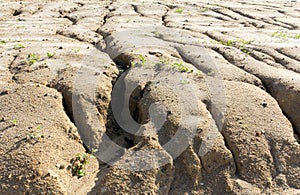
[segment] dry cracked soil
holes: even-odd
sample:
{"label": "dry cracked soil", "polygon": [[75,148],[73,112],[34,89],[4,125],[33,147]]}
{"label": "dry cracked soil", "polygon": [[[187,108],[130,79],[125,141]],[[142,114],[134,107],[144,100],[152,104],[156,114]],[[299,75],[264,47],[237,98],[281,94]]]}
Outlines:
{"label": "dry cracked soil", "polygon": [[171,194],[234,194],[239,195],[280,194],[295,195],[300,193],[300,2],[293,0],[260,1],[256,0],[189,1],[183,0],[128,1],[122,0],[32,0],[16,1],[0,0],[0,194],[6,195],[15,194]]}

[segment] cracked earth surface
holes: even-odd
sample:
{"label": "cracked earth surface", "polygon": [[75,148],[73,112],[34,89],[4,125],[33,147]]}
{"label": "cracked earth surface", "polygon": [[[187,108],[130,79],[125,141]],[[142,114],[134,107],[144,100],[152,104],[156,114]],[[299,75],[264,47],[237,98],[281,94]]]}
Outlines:
{"label": "cracked earth surface", "polygon": [[[202,194],[300,194],[300,27],[300,4],[296,1],[262,1],[254,0],[214,1],[123,1],[119,0],[107,1],[86,0],[9,1],[0,1],[0,194]],[[114,112],[114,92],[125,90],[116,86],[117,80],[125,76],[126,82],[133,83],[137,86],[130,95],[128,113],[138,124],[148,124],[152,104],[159,101],[166,111],[165,120],[159,131],[151,133],[151,125],[145,127],[144,134],[126,132],[117,121],[118,113]],[[121,148],[116,159],[113,153],[107,155],[107,159],[97,158],[104,151],[91,152],[100,145],[108,148],[114,147],[104,140],[108,137]],[[179,129],[184,129],[185,134],[194,134],[188,141],[178,142],[168,148],[167,144]],[[200,120],[192,131],[193,120],[183,121],[184,117]],[[144,151],[156,151],[157,155],[149,159]],[[153,166],[163,159],[164,163],[160,166]],[[184,150],[180,151],[178,145],[184,145]],[[89,162],[80,168],[84,160]],[[139,165],[134,165],[139,158]]]}

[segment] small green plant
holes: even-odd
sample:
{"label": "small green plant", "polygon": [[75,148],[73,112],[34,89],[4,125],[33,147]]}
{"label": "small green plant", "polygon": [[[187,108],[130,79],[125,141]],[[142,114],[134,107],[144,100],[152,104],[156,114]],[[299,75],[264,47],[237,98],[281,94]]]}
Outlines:
{"label": "small green plant", "polygon": [[26,27],[24,26],[18,26],[15,28],[20,29],[24,29]]}
{"label": "small green plant", "polygon": [[17,50],[20,49],[24,48],[26,47],[22,44],[15,44],[13,47],[13,49]]}
{"label": "small green plant", "polygon": [[35,132],[30,132],[32,133],[27,133],[26,135],[28,140],[29,139],[35,139],[37,135],[36,134]]}
{"label": "small green plant", "polygon": [[213,44],[222,44],[218,41],[214,40],[210,40],[210,43]]}
{"label": "small green plant", "polygon": [[183,13],[184,10],[181,8],[177,8],[175,11],[175,12],[180,14]]}
{"label": "small green plant", "polygon": [[248,55],[252,54],[251,53],[245,46],[246,45],[242,45],[240,48],[240,50],[244,53]]}
{"label": "small green plant", "polygon": [[280,38],[285,39],[289,38],[288,37],[286,33],[280,32],[276,31],[278,32],[273,32],[272,35],[272,37]]}
{"label": "small green plant", "polygon": [[144,64],[145,66],[146,61],[146,57],[145,56],[140,54],[141,55],[138,55],[139,58],[143,66]]}
{"label": "small green plant", "polygon": [[90,158],[91,157],[92,158],[96,158],[95,155],[95,153],[99,150],[97,149],[93,149],[92,147],[91,152]]}
{"label": "small green plant", "polygon": [[79,53],[81,49],[80,48],[76,49],[73,48],[72,51],[75,53]]}
{"label": "small green plant", "polygon": [[242,40],[235,40],[219,41],[213,41],[215,40],[211,41],[211,43],[216,44],[221,44],[229,47],[233,47],[233,46],[238,48],[244,53],[248,55],[250,55],[250,51],[247,49],[246,45],[248,45],[252,43],[252,41]]}
{"label": "small green plant", "polygon": [[201,8],[200,9],[199,11],[201,12],[204,12],[209,10],[209,8],[205,7]]}
{"label": "small green plant", "polygon": [[27,57],[27,61],[28,65],[32,65],[36,62],[40,61],[40,57],[36,54],[31,53],[31,55],[30,53]]}
{"label": "small green plant", "polygon": [[181,72],[183,72],[192,73],[193,71],[193,70],[188,68],[188,67],[183,64],[183,62],[175,62],[171,64],[170,59],[168,58],[163,58],[165,59],[161,59],[160,62],[165,65],[169,65],[173,68]]}
{"label": "small green plant", "polygon": [[54,57],[56,53],[54,52],[52,53],[47,53],[47,57],[49,58],[53,58]]}
{"label": "small green plant", "polygon": [[2,41],[4,40],[0,41],[1,46],[2,45],[5,45],[6,43],[6,41]]}
{"label": "small green plant", "polygon": [[300,34],[297,34],[293,37],[296,39],[300,39]]}
{"label": "small green plant", "polygon": [[279,37],[279,32],[273,32],[271,36],[274,37]]}
{"label": "small green plant", "polygon": [[161,59],[160,62],[165,65],[169,65],[170,63],[170,59],[168,58],[163,58],[165,59]]}
{"label": "small green plant", "polygon": [[126,23],[129,23],[131,20],[132,19],[128,19],[127,18]]}
{"label": "small green plant", "polygon": [[207,71],[207,75],[210,76],[214,76],[215,74],[216,73],[212,70],[211,69],[208,73]]}
{"label": "small green plant", "polygon": [[89,163],[88,158],[89,160],[89,155],[85,153],[81,154],[80,153],[76,154],[75,158],[71,159],[71,163],[72,163],[71,167],[72,175],[75,176],[82,177],[86,175],[85,170],[84,170],[86,165]]}
{"label": "small green plant", "polygon": [[181,72],[186,72],[190,73],[194,71],[193,70],[188,68],[188,67],[183,64],[183,62],[178,63],[176,62],[171,65],[171,66]]}
{"label": "small green plant", "polygon": [[130,65],[132,69],[133,68],[134,68],[136,63],[132,61]]}
{"label": "small green plant", "polygon": [[252,41],[241,40],[237,40],[236,43],[241,51],[246,54],[249,55],[252,53],[247,49],[246,45],[248,45],[252,43]]}
{"label": "small green plant", "polygon": [[204,76],[203,74],[199,69],[196,73],[197,78],[201,79],[205,77]]}
{"label": "small green plant", "polygon": [[234,41],[232,40],[228,40],[226,41],[220,41],[221,44],[227,46],[231,46],[229,47],[233,46]]}
{"label": "small green plant", "polygon": [[290,35],[292,34],[287,34],[283,32],[280,32],[276,31],[278,32],[273,32],[271,36],[273,37],[280,38],[286,40],[287,38],[300,39],[300,34]]}
{"label": "small green plant", "polygon": [[155,37],[159,37],[160,36],[159,32],[156,31],[154,32],[153,33]]}
{"label": "small green plant", "polygon": [[231,46],[230,47],[234,45],[232,44],[236,43],[232,40],[223,41],[219,41],[211,40],[210,42],[213,44],[219,44],[227,46]]}
{"label": "small green plant", "polygon": [[235,41],[238,43],[242,43],[244,45],[248,45],[252,43],[254,41],[249,41],[240,39],[240,40]]}
{"label": "small green plant", "polygon": [[250,41],[239,39],[241,40],[235,40],[219,41],[212,40],[211,43],[216,44],[221,44],[227,46],[231,46],[229,47],[236,45],[240,45],[240,44],[244,45],[248,45],[252,43],[252,41]]}
{"label": "small green plant", "polygon": [[12,125],[15,126],[17,125],[17,120],[15,119],[11,121]]}
{"label": "small green plant", "polygon": [[185,79],[184,79],[179,82],[184,85],[191,83],[190,82],[190,81]]}
{"label": "small green plant", "polygon": [[28,132],[26,135],[28,140],[29,139],[44,138],[44,135],[42,134],[40,134],[41,126],[40,125],[36,127],[36,129],[31,132]]}

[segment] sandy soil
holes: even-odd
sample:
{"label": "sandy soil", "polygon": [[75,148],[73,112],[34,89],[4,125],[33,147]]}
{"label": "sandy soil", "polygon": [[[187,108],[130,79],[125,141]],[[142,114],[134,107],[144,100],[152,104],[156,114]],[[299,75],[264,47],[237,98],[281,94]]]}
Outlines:
{"label": "sandy soil", "polygon": [[12,1],[2,0],[0,4],[0,170],[0,194],[198,194],[300,194],[300,16],[299,1],[224,1],[140,1],[110,1],[82,0]]}

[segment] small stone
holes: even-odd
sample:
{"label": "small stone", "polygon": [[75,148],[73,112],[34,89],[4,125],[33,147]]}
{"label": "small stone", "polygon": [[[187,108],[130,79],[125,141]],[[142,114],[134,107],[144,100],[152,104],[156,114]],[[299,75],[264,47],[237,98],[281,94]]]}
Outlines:
{"label": "small stone", "polygon": [[1,92],[0,91],[0,95],[7,95],[8,94],[8,90],[5,90]]}
{"label": "small stone", "polygon": [[264,108],[267,107],[267,103],[265,102],[263,102],[262,105]]}
{"label": "small stone", "polygon": [[44,175],[43,171],[41,170],[37,170],[37,175],[41,177],[42,176]]}
{"label": "small stone", "polygon": [[50,169],[49,168],[47,175],[48,176],[52,177],[53,178],[58,178],[58,174],[57,174],[53,171]]}
{"label": "small stone", "polygon": [[65,167],[65,165],[57,164],[56,163],[56,167],[59,169],[64,169]]}

